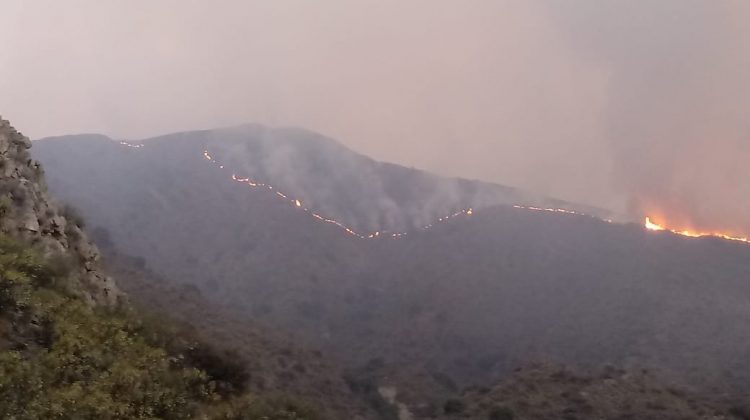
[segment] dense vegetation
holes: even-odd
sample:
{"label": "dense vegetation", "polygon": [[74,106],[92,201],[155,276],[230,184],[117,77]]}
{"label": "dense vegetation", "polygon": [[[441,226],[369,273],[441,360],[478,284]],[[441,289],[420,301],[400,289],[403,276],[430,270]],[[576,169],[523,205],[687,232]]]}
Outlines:
{"label": "dense vegetation", "polygon": [[242,366],[206,345],[179,335],[167,324],[141,319],[126,308],[109,308],[91,307],[69,293],[66,286],[72,263],[63,257],[42,259],[31,247],[0,234],[0,418],[19,419],[73,418],[82,419],[179,419],[186,418],[312,420],[319,418],[312,410],[284,396],[258,397],[246,393],[243,386],[247,375]]}
{"label": "dense vegetation", "polygon": [[529,420],[561,419],[566,420],[593,419],[683,420],[720,419],[745,419],[746,407],[736,403],[732,409],[725,403],[700,398],[685,390],[664,384],[647,371],[629,372],[611,367],[607,367],[596,373],[575,372],[559,366],[540,364],[519,369],[503,382],[491,387],[473,387],[464,391],[461,397],[445,403],[446,419]]}

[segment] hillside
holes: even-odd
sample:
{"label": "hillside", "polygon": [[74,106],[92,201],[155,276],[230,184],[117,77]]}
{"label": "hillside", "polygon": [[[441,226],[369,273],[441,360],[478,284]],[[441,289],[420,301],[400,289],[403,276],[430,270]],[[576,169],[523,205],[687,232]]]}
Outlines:
{"label": "hillside", "polygon": [[491,388],[476,388],[468,390],[460,397],[447,401],[443,408],[446,419],[529,420],[561,419],[565,420],[588,419],[688,420],[746,418],[748,412],[746,406],[738,405],[723,408],[720,404],[710,403],[675,387],[665,386],[647,372],[627,372],[611,368],[595,374],[583,375],[558,366],[538,365],[516,370],[507,381]]}
{"label": "hillside", "polygon": [[[231,319],[193,294],[182,295],[138,268],[138,261],[111,256],[104,262],[97,247],[87,238],[84,219],[72,207],[59,205],[47,192],[43,168],[29,156],[30,141],[4,120],[0,120],[0,321],[0,417],[11,419],[73,418],[78,419],[173,419],[196,418],[297,420],[375,418],[375,414],[348,389],[341,373],[318,352],[305,350],[282,335],[269,333],[245,321],[231,329],[237,336],[222,335]],[[180,319],[187,313],[200,314],[203,324],[189,325]],[[127,297],[113,280],[112,273],[134,294]]]}
{"label": "hillside", "polygon": [[[598,218],[562,212],[533,211],[511,205],[557,207],[608,217],[604,213],[488,184],[439,178],[419,171],[371,161],[317,135],[297,130],[278,132],[253,126],[232,129],[183,133],[123,145],[102,136],[69,136],[35,142],[35,154],[53,176],[49,187],[62,198],[75,203],[90,222],[90,229],[174,285],[191,286],[235,317],[282,330],[336,357],[351,370],[350,383],[356,388],[364,381],[395,389],[399,400],[414,408],[453,398],[464,386],[493,384],[508,377],[516,366],[541,359],[586,370],[609,364],[634,370],[651,368],[659,378],[716,394],[741,395],[750,391],[750,373],[741,365],[750,347],[750,249],[746,245],[708,238],[692,239],[646,231],[639,225],[610,223]],[[359,233],[389,231],[371,239],[362,239],[323,219],[333,219]],[[408,236],[391,237],[404,229]]]}
{"label": "hillside", "polygon": [[122,288],[129,296],[134,307],[148,319],[170,318],[173,328],[204,343],[210,343],[210,350],[233,361],[233,366],[245,375],[243,386],[250,392],[263,395],[292,395],[315,406],[317,411],[327,419],[380,418],[372,409],[368,401],[353,393],[345,381],[345,373],[328,355],[290,339],[288,335],[266,328],[208,301],[195,286],[177,286],[146,270],[138,268],[139,260],[114,253],[105,246],[106,270],[117,277]]}
{"label": "hillside", "polygon": [[[136,142],[117,142],[100,135],[63,136],[41,140],[35,150],[36,156],[55,172],[62,171],[70,176],[54,179],[61,190],[77,179],[86,178],[93,193],[121,182],[134,183],[159,181],[149,190],[149,199],[169,207],[172,196],[161,196],[163,188],[174,187],[188,199],[196,200],[195,194],[181,188],[185,183],[197,180],[208,182],[235,175],[258,184],[256,188],[240,182],[247,189],[264,190],[270,198],[279,199],[278,193],[300,201],[306,208],[360,232],[386,231],[391,232],[409,231],[430,224],[442,217],[467,208],[482,208],[500,204],[519,204],[576,209],[590,213],[606,213],[601,210],[550,199],[504,186],[460,179],[439,177],[426,172],[376,161],[351,151],[335,141],[312,132],[293,128],[269,128],[252,124],[230,128],[179,133]],[[227,182],[216,184],[213,199],[227,190]],[[120,201],[125,202],[134,191],[128,188]],[[110,216],[125,219],[134,215],[118,213]],[[204,151],[217,163],[212,166],[205,158]],[[78,164],[96,161],[99,167]],[[78,199],[90,201],[90,195],[81,195]],[[121,175],[128,178],[117,180]]]}

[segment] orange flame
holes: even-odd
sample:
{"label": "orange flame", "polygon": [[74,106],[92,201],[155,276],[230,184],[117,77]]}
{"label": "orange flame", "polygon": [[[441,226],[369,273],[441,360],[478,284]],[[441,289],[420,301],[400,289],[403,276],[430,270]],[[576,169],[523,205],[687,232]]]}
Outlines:
{"label": "orange flame", "polygon": [[719,232],[703,232],[691,230],[682,230],[669,228],[663,225],[653,222],[650,217],[646,217],[644,225],[646,229],[653,231],[667,231],[679,235],[693,238],[710,237],[723,238],[721,239],[746,243],[750,243],[750,238],[744,237],[734,236],[730,234]]}
{"label": "orange flame", "polygon": [[645,225],[646,229],[654,231],[663,231],[667,229],[664,227],[651,221],[650,217],[646,217],[645,220]]}
{"label": "orange flame", "polygon": [[[298,208],[316,219],[323,222],[332,224],[343,230],[346,233],[361,239],[368,239],[377,238],[383,236],[394,238],[400,238],[406,236],[408,232],[384,232],[378,231],[367,234],[358,233],[351,228],[338,221],[324,217],[307,208],[302,206],[302,202],[298,199],[292,198],[281,192],[276,189],[275,195],[284,200],[290,201],[294,207]],[[513,208],[531,211],[535,211],[561,213],[578,216],[596,217],[566,209],[558,208],[544,208],[529,206],[514,205]],[[432,223],[422,226],[421,230],[429,230],[437,224],[441,222],[445,222],[460,216],[472,216],[475,210],[471,207],[440,218]],[[270,190],[274,190],[273,186],[267,184],[254,181],[247,177],[240,177],[233,173],[231,173],[231,180],[241,183],[253,188],[262,187]],[[203,158],[223,170],[225,166],[221,164],[210,154],[208,150],[204,150],[202,154]],[[653,223],[647,218],[646,227],[653,230],[666,230],[658,225]],[[121,145],[137,149],[143,147],[143,144],[133,144],[122,141]],[[727,239],[738,240],[745,242],[750,242],[747,238],[734,238],[727,236],[721,236]],[[686,232],[674,232],[689,236]],[[605,222],[612,223],[612,220],[606,219]]]}
{"label": "orange flame", "polygon": [[[361,239],[371,239],[381,237],[381,233],[392,238],[400,238],[407,235],[407,232],[388,232],[388,236],[385,232],[378,231],[367,234],[359,233],[349,227],[338,221],[324,217],[303,206],[302,202],[298,199],[292,198],[280,191],[274,189],[273,186],[263,183],[253,181],[249,178],[245,177],[240,177],[232,172],[231,177],[233,181],[245,184],[251,187],[263,187],[274,191],[275,195],[282,199],[290,201],[294,207],[298,208],[318,220],[324,222],[332,224],[343,230],[346,233]],[[468,208],[438,219],[438,222],[444,222],[462,215],[471,216],[474,211],[472,208]],[[221,164],[205,149],[202,154],[204,159],[214,164],[220,169],[225,169],[225,166]],[[435,224],[430,224],[422,227],[423,231],[432,228]]]}

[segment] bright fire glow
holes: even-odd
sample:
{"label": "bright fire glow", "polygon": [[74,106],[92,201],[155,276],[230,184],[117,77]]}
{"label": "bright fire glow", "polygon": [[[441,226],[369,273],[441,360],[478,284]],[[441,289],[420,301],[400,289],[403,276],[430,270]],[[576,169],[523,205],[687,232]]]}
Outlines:
{"label": "bright fire glow", "polygon": [[138,149],[143,147],[145,145],[141,144],[135,144],[124,141],[120,141],[119,144],[128,147]]}
{"label": "bright fire glow", "polygon": [[645,225],[646,229],[656,231],[662,231],[666,230],[665,228],[657,224],[652,222],[650,219],[650,217],[646,217],[645,220]]}
{"label": "bright fire glow", "polygon": [[586,214],[577,212],[570,210],[558,208],[543,208],[531,206],[526,206],[514,205],[513,208],[534,211],[541,211],[546,212],[561,213],[573,215],[583,216],[587,216]]}
{"label": "bright fire glow", "polygon": [[735,236],[719,232],[703,232],[687,230],[672,229],[656,223],[652,221],[650,217],[645,217],[645,228],[654,231],[668,231],[678,235],[694,238],[709,237],[715,237],[738,242],[750,243],[750,238]]}

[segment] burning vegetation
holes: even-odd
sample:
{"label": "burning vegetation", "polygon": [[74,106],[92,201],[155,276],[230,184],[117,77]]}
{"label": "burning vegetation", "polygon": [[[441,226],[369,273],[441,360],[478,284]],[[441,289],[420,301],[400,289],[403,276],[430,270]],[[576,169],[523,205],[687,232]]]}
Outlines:
{"label": "burning vegetation", "polygon": [[750,243],[750,238],[735,235],[722,232],[706,232],[697,230],[673,228],[667,226],[667,224],[662,222],[658,223],[647,216],[644,223],[645,228],[652,231],[668,231],[678,235],[694,238],[709,237],[714,237],[737,242]]}
{"label": "burning vegetation", "polygon": [[[398,232],[376,231],[368,233],[361,233],[336,220],[325,217],[306,207],[301,200],[289,196],[279,191],[269,184],[253,180],[248,177],[241,177],[232,172],[231,180],[256,188],[266,189],[273,192],[276,196],[320,221],[335,225],[349,235],[362,239],[371,239],[383,237],[398,238],[406,236],[409,232]],[[646,230],[653,231],[667,231],[679,235],[692,238],[713,237],[737,242],[750,243],[750,238],[732,233],[719,231],[706,231],[695,229],[673,228],[669,224],[648,215],[643,223]],[[528,211],[547,212],[589,217],[597,217],[564,208],[549,208],[521,205],[514,205],[513,208]],[[472,208],[466,208],[441,218],[432,223],[422,226],[420,230],[427,230],[439,223],[445,222],[460,216],[471,216],[476,210]],[[212,163],[222,170],[227,168],[219,162],[205,149],[202,154],[204,159]],[[144,144],[133,144],[125,142],[120,142],[121,145],[133,148],[141,148]],[[612,223],[611,219],[601,219],[608,223]]]}
{"label": "burning vegetation", "polygon": [[[232,180],[249,186],[253,188],[259,188],[274,192],[276,196],[320,221],[334,225],[341,229],[348,234],[361,239],[371,239],[383,237],[398,238],[408,235],[408,232],[399,232],[377,231],[366,233],[361,233],[344,224],[339,221],[325,217],[306,207],[301,200],[290,197],[269,184],[252,180],[247,177],[241,177],[232,172],[231,177]],[[469,216],[473,214],[473,208],[469,208],[460,210],[441,218],[434,222],[421,227],[422,231],[432,228],[435,224],[447,221],[460,216]],[[221,164],[210,154],[208,150],[203,150],[203,158],[217,166],[222,170],[226,167]]]}

